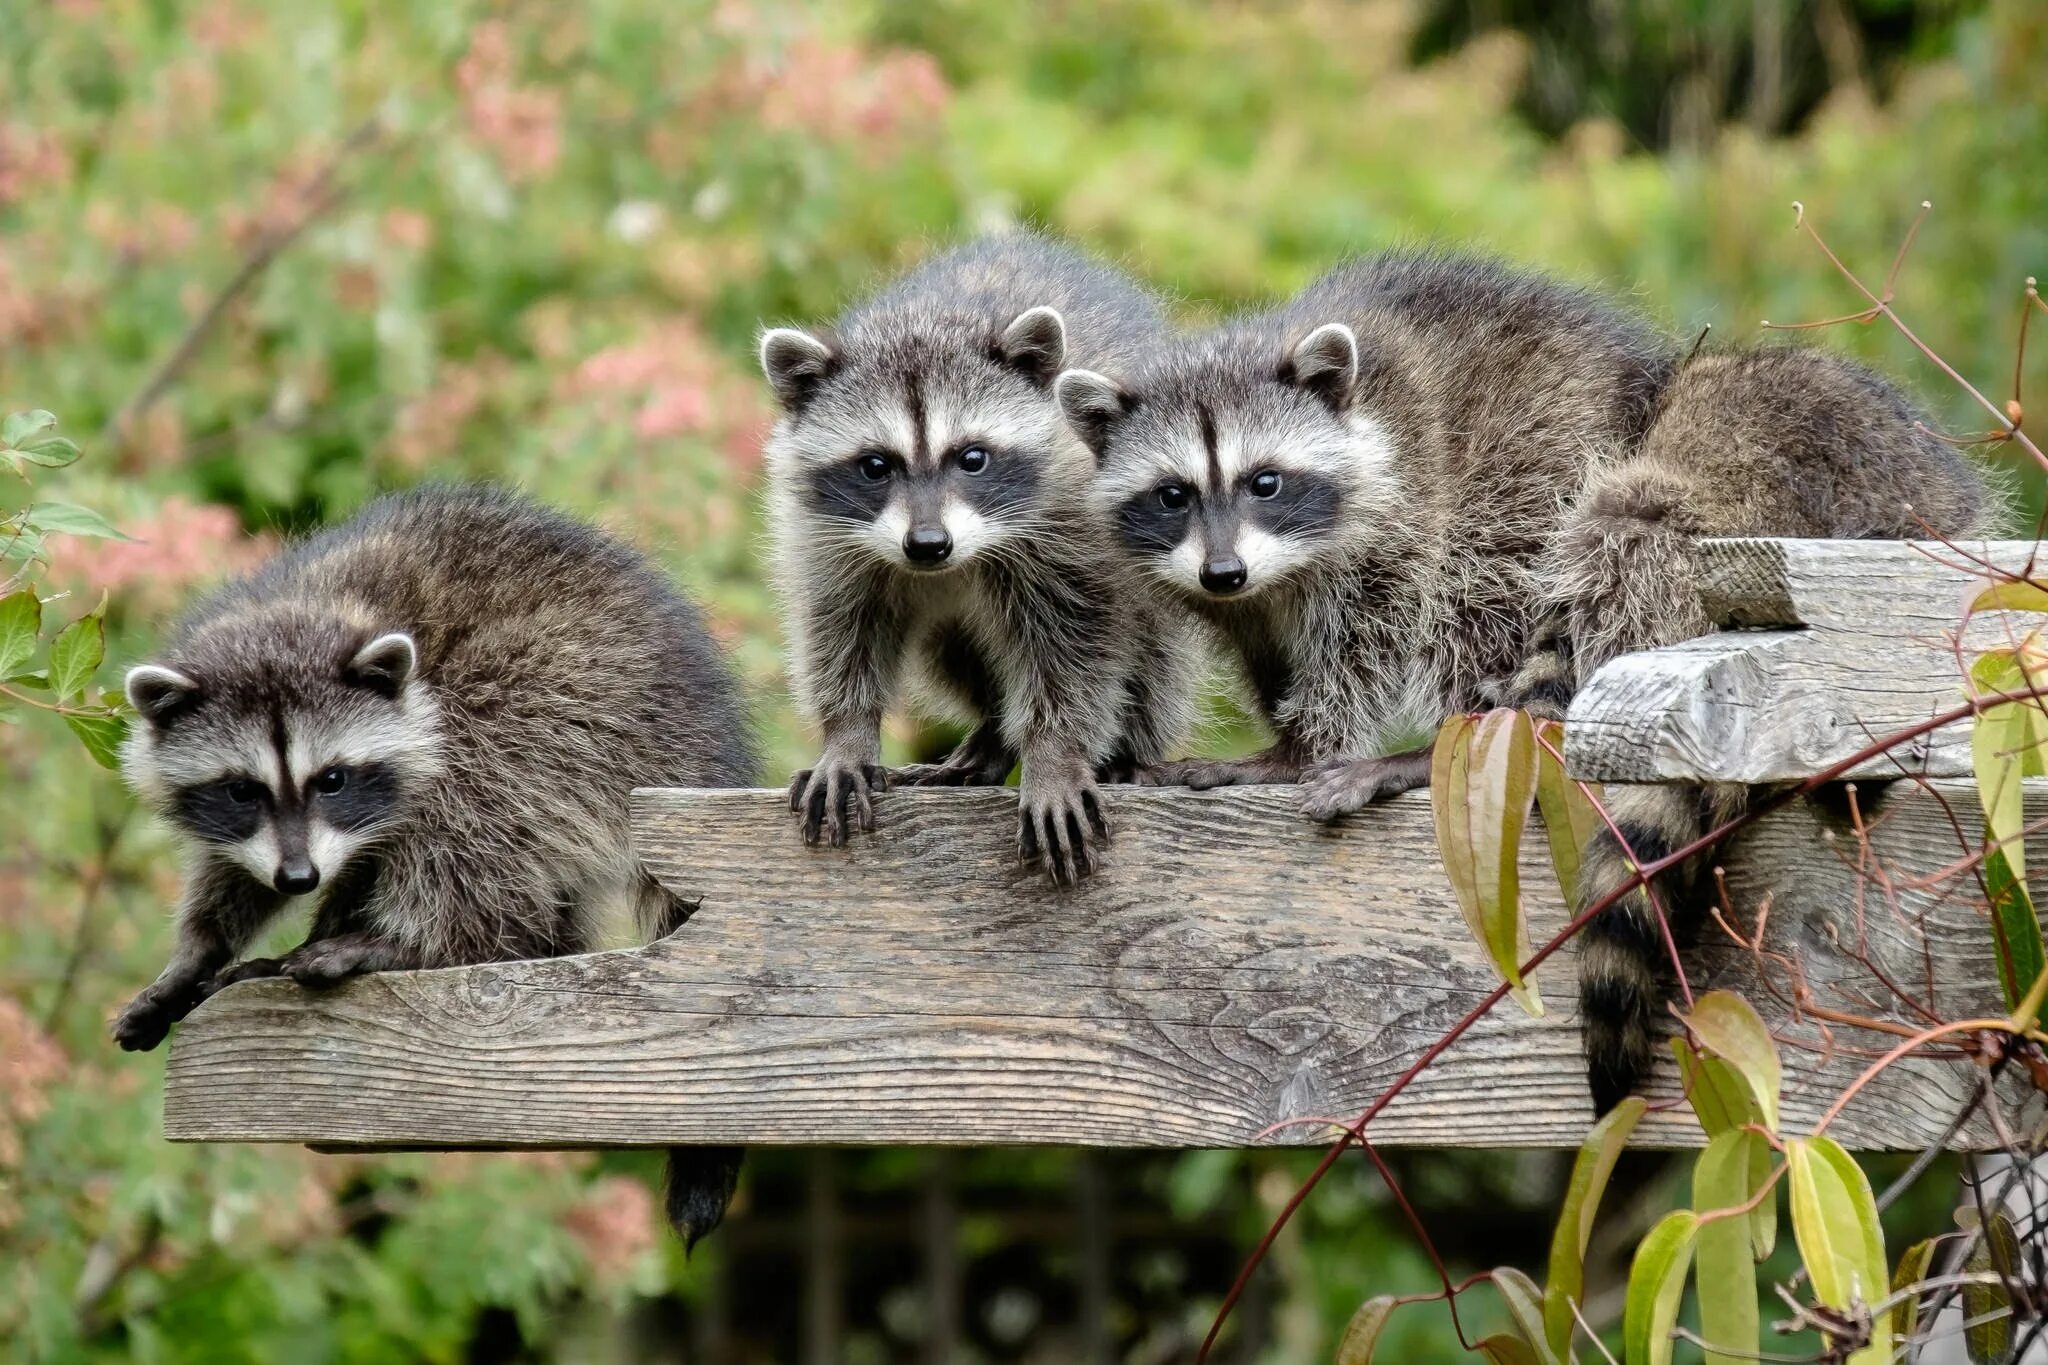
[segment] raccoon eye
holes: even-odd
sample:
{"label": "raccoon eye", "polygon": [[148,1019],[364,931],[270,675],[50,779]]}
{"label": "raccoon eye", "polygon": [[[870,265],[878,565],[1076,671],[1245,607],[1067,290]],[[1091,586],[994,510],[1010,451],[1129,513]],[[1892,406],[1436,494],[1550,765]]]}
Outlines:
{"label": "raccoon eye", "polygon": [[318,774],[313,781],[313,790],[322,795],[334,795],[343,790],[348,784],[348,771],[340,767],[332,767]]}
{"label": "raccoon eye", "polygon": [[1183,510],[1188,504],[1189,496],[1185,486],[1169,483],[1158,487],[1156,494],[1162,507],[1170,511]]}
{"label": "raccoon eye", "polygon": [[1254,497],[1263,499],[1275,496],[1280,490],[1282,481],[1279,472],[1271,470],[1264,470],[1255,475],[1250,482],[1250,490]]}
{"label": "raccoon eye", "polygon": [[891,475],[889,461],[879,453],[868,452],[858,456],[857,465],[863,477],[870,481],[883,481]]}
{"label": "raccoon eye", "polygon": [[988,466],[990,459],[988,451],[982,447],[972,446],[960,451],[956,458],[960,468],[969,475],[982,473]]}
{"label": "raccoon eye", "polygon": [[253,804],[263,797],[265,789],[260,782],[244,778],[227,781],[225,788],[228,798],[238,804]]}

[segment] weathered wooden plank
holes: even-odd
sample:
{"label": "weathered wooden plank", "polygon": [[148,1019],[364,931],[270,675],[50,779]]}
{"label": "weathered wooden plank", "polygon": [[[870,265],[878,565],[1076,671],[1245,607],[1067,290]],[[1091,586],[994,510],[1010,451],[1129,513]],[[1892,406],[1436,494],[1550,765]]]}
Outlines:
{"label": "weathered wooden plank", "polygon": [[[1427,799],[1415,793],[1327,830],[1298,820],[1284,787],[1193,792],[1112,788],[1116,840],[1103,873],[1077,891],[1049,890],[1014,864],[1012,791],[893,792],[878,800],[879,831],[843,851],[800,847],[779,793],[651,791],[636,797],[638,841],[656,875],[703,907],[676,936],[642,950],[363,979],[320,995],[280,981],[235,986],[196,1012],[174,1039],[164,1122],[172,1139],[544,1147],[690,1143],[1041,1143],[1116,1146],[1242,1146],[1281,1120],[1357,1113],[1494,984],[1493,971],[1467,937],[1436,859]],[[1586,1127],[1569,951],[1537,974],[1551,1008],[1540,1020],[1503,1005],[1386,1112],[1373,1131],[1382,1142],[1459,1146],[1576,1144]],[[1767,818],[1732,855],[1732,887],[1747,910],[1772,893],[1772,944],[1799,959],[1823,1001],[1869,979],[1830,947],[1830,934],[1855,935],[1858,883],[1836,851],[1855,852],[1843,814],[1812,802]],[[1942,1009],[1956,1012],[1996,1001],[1987,932],[1963,897],[1921,893],[1895,913],[1874,898],[1864,919],[1872,955],[1896,981],[1926,979],[1911,916],[1927,915]],[[1892,1075],[1849,1110],[1836,1131],[1859,1147],[1912,1147],[1935,1139],[1968,1081],[1955,1068],[1923,1065]],[[1877,856],[1908,868],[1927,869],[1956,856],[1952,827],[1932,798],[1901,783],[1882,798]],[[1787,1121],[1805,1125],[1861,1063],[1788,1052]],[[1751,958],[1704,944],[1695,984],[1743,986],[1789,1035],[1812,1038],[1754,985]],[[1533,837],[1525,864],[1536,935],[1554,932],[1565,915]],[[1684,1144],[1697,1136],[1683,1117],[1652,1115],[1648,1140]],[[1944,792],[1972,827],[1971,796],[1960,786]],[[1320,1141],[1307,1125],[1274,1140]]]}
{"label": "weathered wooden plank", "polygon": [[[2018,573],[2034,549],[2033,542],[1975,542],[1959,546],[1881,541],[1726,540],[1705,542],[1701,552],[1703,595],[1716,621],[1740,630],[1615,659],[1583,687],[1568,713],[1567,760],[1576,775],[1605,782],[1710,781],[1765,783],[1803,779],[1843,761],[1874,741],[1954,707],[1964,699],[1955,643],[1967,600],[1985,581],[1970,574],[1959,550]],[[1904,770],[1951,778],[1970,774],[1969,722],[1960,720],[1852,769],[1853,776],[1896,776]],[[2017,638],[2040,620],[2001,611],[1976,616],[1962,638],[1964,656]]]}

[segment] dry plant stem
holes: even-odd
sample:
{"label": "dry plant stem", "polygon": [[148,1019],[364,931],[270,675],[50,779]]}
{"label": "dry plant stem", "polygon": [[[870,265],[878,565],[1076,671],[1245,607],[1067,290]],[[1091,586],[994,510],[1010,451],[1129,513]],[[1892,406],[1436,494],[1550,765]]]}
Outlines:
{"label": "dry plant stem", "polygon": [[1600,1338],[1586,1321],[1575,1298],[1567,1296],[1566,1301],[1571,1310],[1576,1324],[1599,1351],[1607,1365],[1619,1365]]}
{"label": "dry plant stem", "polygon": [[[1655,875],[1717,845],[1766,814],[1842,778],[1844,774],[1914,738],[1967,717],[1990,705],[2041,697],[2041,688],[1981,696],[1937,714],[1874,742],[1806,780],[1774,792],[1722,826],[1645,866],[1575,917],[1521,965],[1520,974],[1526,979],[1590,920]],[[1196,1365],[1205,1365],[1225,1323],[1280,1232],[1353,1141],[1360,1140],[1366,1127],[1425,1070],[1506,997],[1509,989],[1504,980],[1434,1042],[1349,1126],[1284,1205],[1255,1246],[1225,1296],[1196,1356]],[[2009,1032],[2007,1020],[1977,1020],[1925,1032],[1888,1053],[1853,1086],[1851,1094],[1922,1041],[1933,1041],[1971,1026]],[[1830,1120],[1847,1103],[1847,1095],[1829,1111]]]}

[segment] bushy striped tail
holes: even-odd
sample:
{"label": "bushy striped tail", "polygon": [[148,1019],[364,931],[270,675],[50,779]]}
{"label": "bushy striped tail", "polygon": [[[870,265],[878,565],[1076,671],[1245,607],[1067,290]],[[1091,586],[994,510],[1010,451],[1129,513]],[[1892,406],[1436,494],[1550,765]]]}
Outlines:
{"label": "bushy striped tail", "polygon": [[744,1149],[734,1146],[672,1147],[667,1151],[664,1206],[667,1218],[687,1253],[722,1222],[736,1188]]}
{"label": "bushy striped tail", "polygon": [[[1596,1113],[1603,1114],[1641,1087],[1654,1065],[1658,1016],[1665,1010],[1669,953],[1645,887],[1636,887],[1594,916],[1580,932],[1580,1010],[1588,1078]],[[1581,862],[1574,904],[1575,913],[1606,898],[1634,874],[1634,866],[1653,864],[1736,816],[1748,798],[1746,788],[1719,785],[1707,787],[1617,786],[1607,788],[1605,805],[1634,859],[1608,829],[1602,828],[1590,842]],[[1704,876],[1717,852],[1711,849],[1659,874],[1653,886],[1680,948],[1694,940],[1711,892]]]}

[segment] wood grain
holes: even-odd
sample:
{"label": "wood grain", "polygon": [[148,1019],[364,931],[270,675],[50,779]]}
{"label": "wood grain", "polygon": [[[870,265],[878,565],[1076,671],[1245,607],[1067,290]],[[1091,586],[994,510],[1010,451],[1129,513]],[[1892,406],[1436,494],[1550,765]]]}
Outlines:
{"label": "wood grain", "polygon": [[[677,935],[642,950],[366,978],[317,995],[284,981],[239,984],[195,1012],[173,1040],[164,1124],[173,1140],[293,1141],[342,1146],[567,1147],[698,1143],[1017,1143],[1190,1147],[1251,1145],[1270,1124],[1311,1116],[1356,1114],[1495,983],[1460,920],[1436,857],[1427,798],[1411,794],[1329,830],[1298,820],[1285,787],[1196,792],[1111,788],[1116,840],[1104,872],[1075,892],[1047,889],[1014,864],[1012,791],[897,791],[878,801],[879,831],[846,850],[803,849],[777,792],[647,791],[635,796],[640,851],[662,882],[703,906]],[[1462,1146],[1574,1146],[1587,1127],[1569,950],[1536,974],[1550,1013],[1537,1020],[1504,1003],[1375,1124],[1380,1142]],[[1831,946],[1831,935],[1857,936],[1857,846],[1842,810],[1811,802],[1769,817],[1730,854],[1732,888],[1746,913],[1772,894],[1771,943],[1802,961],[1819,998],[1844,1003],[1843,987],[1882,991]],[[1940,1008],[1954,1016],[1997,1000],[1987,930],[1960,888],[1940,888],[1891,908],[1872,895],[1862,917],[1873,958],[1901,983],[1927,976],[1912,918],[1925,914]],[[1860,1148],[1916,1147],[1936,1138],[1967,1086],[1956,1066],[1909,1066],[1871,1087],[1834,1130]],[[1933,797],[1900,783],[1887,795],[1865,791],[1866,815],[1883,814],[1871,857],[1921,871],[1956,856],[1953,828]],[[1862,1063],[1788,1050],[1787,1123],[1804,1126]],[[1743,987],[1790,1036],[1813,1040],[1756,986],[1751,958],[1711,943],[1695,955],[1695,984]],[[1564,920],[1534,828],[1524,866],[1538,942]],[[1653,1114],[1646,1140],[1683,1146],[1699,1138],[1689,1118]],[[1325,1131],[1310,1124],[1262,1140],[1317,1144]],[[1968,829],[1977,820],[1967,789],[1944,789]]]}
{"label": "wood grain", "polygon": [[[2034,542],[1972,542],[1953,549],[1938,544],[1874,541],[1721,540],[1702,543],[1702,595],[1715,622],[1738,630],[1616,659],[1587,682],[1569,710],[1567,762],[1581,778],[1614,782],[1720,781],[1756,784],[1797,780],[1831,768],[1876,740],[1952,708],[1964,700],[1955,642],[1968,599],[1984,587],[1958,550],[2018,573],[2036,550]],[[1968,776],[1970,723],[1949,724],[1852,770],[1852,776]],[[1975,617],[1962,642],[1964,656],[2014,640],[2042,618],[1996,611]]]}

